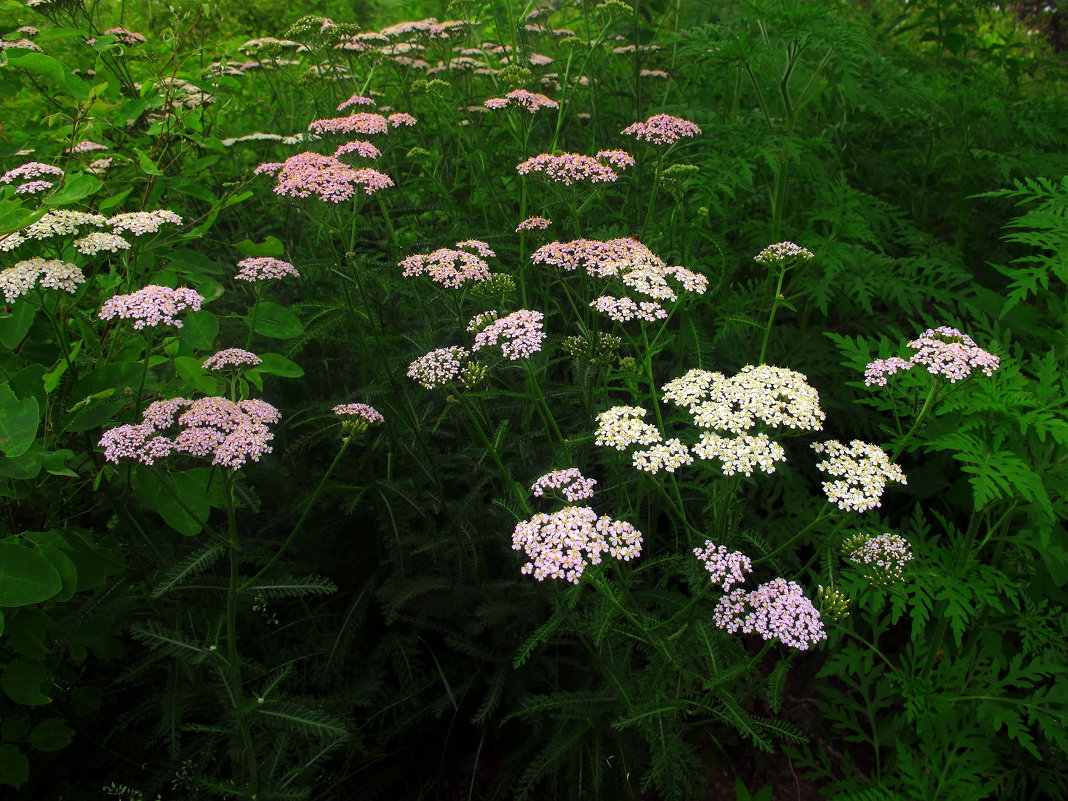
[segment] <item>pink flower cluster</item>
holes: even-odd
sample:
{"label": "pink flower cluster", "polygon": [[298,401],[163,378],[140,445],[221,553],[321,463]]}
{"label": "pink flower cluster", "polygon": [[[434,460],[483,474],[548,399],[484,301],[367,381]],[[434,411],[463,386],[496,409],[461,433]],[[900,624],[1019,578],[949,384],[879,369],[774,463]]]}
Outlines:
{"label": "pink flower cluster", "polygon": [[575,502],[592,498],[594,494],[594,487],[598,482],[594,479],[584,477],[576,467],[551,472],[539,477],[530,488],[535,497],[544,497],[546,493],[555,490],[559,490],[564,499],[569,502]]}
{"label": "pink flower cluster", "polygon": [[[496,255],[485,243],[475,239],[457,243],[457,249],[442,248],[427,254],[418,254],[410,256],[398,263],[404,277],[411,277],[426,274],[435,282],[448,288],[458,288],[469,282],[489,280],[492,276],[489,266],[482,257]],[[473,249],[476,253],[466,252]]]}
{"label": "pink flower cluster", "polygon": [[650,117],[644,122],[636,122],[624,129],[621,133],[631,136],[636,139],[649,142],[657,145],[674,144],[684,137],[692,137],[701,133],[701,129],[694,123],[684,119],[665,114],[658,114]]}
{"label": "pink flower cluster", "polygon": [[908,361],[898,357],[876,360],[865,367],[865,384],[886,386],[888,377],[922,364],[930,374],[943,377],[952,383],[966,379],[979,369],[989,377],[1000,365],[999,357],[980,348],[971,338],[955,328],[943,326],[924,331],[917,339],[909,342],[908,347],[916,351]]}
{"label": "pink flower cluster", "polygon": [[528,357],[541,349],[541,344],[546,337],[542,325],[544,315],[538,311],[522,309],[494,321],[476,334],[472,350],[477,351],[499,344],[503,355],[510,360],[515,360]]}
{"label": "pink flower cluster", "polygon": [[[549,180],[569,186],[580,182],[599,183],[615,182],[619,176],[614,169],[599,158],[574,153],[552,154],[543,153],[520,163],[516,168],[519,174],[542,173]],[[616,169],[624,169],[620,165],[626,162],[618,156],[624,151],[602,151],[602,153],[612,153],[611,162],[616,165]]]}
{"label": "pink flower cluster", "polygon": [[535,230],[544,230],[551,226],[552,222],[550,219],[535,216],[527,218],[518,224],[515,232]]}
{"label": "pink flower cluster", "polygon": [[188,309],[195,311],[199,310],[204,299],[200,294],[191,289],[183,287],[177,289],[156,285],[149,285],[133,293],[113,296],[104,303],[98,315],[100,319],[108,320],[116,318],[133,320],[133,329],[139,329],[159,325],[167,325],[180,328],[184,325],[175,315]]}
{"label": "pink flower cluster", "polygon": [[234,276],[235,280],[250,282],[255,282],[280,279],[288,277],[300,278],[299,272],[292,264],[273,257],[250,257],[238,262],[239,271]]}
{"label": "pink flower cluster", "polygon": [[712,583],[722,588],[723,592],[728,592],[734,584],[744,583],[746,573],[752,573],[752,560],[740,551],[728,552],[725,546],[716,546],[712,541],[706,540],[703,548],[694,548],[693,553],[705,566],[710,575]]}
{"label": "pink flower cluster", "polygon": [[129,46],[145,43],[147,38],[140,33],[134,32],[120,27],[116,27],[104,31],[104,35],[113,35],[119,43]]}
{"label": "pink flower cluster", "polygon": [[37,178],[41,176],[60,176],[64,174],[61,168],[39,162],[29,162],[2,174],[0,178],[0,183],[8,184],[21,178],[25,181],[16,187],[16,193],[27,194],[33,194],[50,189],[55,185],[52,181],[45,180],[24,180]]}
{"label": "pink flower cluster", "polygon": [[552,514],[537,513],[531,518],[516,525],[512,540],[512,549],[524,551],[530,561],[522,566],[521,573],[542,581],[547,578],[560,579],[576,584],[588,565],[601,563],[604,552],[625,562],[640,555],[642,546],[642,534],[630,524],[607,516],[599,517],[590,507],[568,506]]}
{"label": "pink flower cluster", "polygon": [[785,645],[804,651],[826,639],[820,614],[797,583],[781,578],[760,585],[753,592],[739,588],[722,597],[714,610],[713,619],[718,627],[730,633],[757,633],[766,640],[778,639]]}
{"label": "pink flower cluster", "polygon": [[387,175],[371,168],[357,169],[345,164],[335,157],[309,152],[304,152],[291,157],[281,164],[273,163],[261,165],[254,170],[258,174],[278,174],[274,193],[284,196],[304,198],[315,195],[325,202],[340,203],[352,199],[359,187],[369,196],[380,190],[394,186],[393,180]]}
{"label": "pink flower cluster", "polygon": [[386,133],[389,129],[388,120],[384,115],[370,112],[359,112],[343,117],[316,120],[309,124],[308,130],[318,134],[335,133],[355,133],[363,135],[369,135]]}
{"label": "pink flower cluster", "polygon": [[355,140],[339,146],[336,150],[334,156],[336,158],[352,153],[356,153],[359,157],[369,159],[378,159],[381,155],[381,151],[374,145],[370,142],[365,140]]}
{"label": "pink flower cluster", "polygon": [[[205,397],[195,400],[180,398],[154,402],[144,411],[141,424],[120,426],[106,431],[99,442],[106,460],[117,463],[121,458],[132,458],[148,466],[174,453],[184,453],[199,457],[211,457],[213,464],[237,470],[249,460],[256,461],[273,450],[268,443],[274,438],[267,426],[280,420],[278,409],[261,400],[253,399],[237,402],[221,397]],[[168,436],[165,432],[175,427],[180,429],[176,435]]]}
{"label": "pink flower cluster", "polygon": [[238,348],[229,348],[218,352],[209,357],[201,366],[205,369],[220,371],[232,368],[239,368],[243,366],[255,366],[262,363],[262,359],[249,351]]}
{"label": "pink flower cluster", "polygon": [[508,93],[502,98],[490,98],[484,101],[484,107],[491,109],[501,109],[511,106],[525,109],[533,114],[542,108],[558,109],[560,104],[543,94],[531,92],[523,89],[518,89]]}
{"label": "pink flower cluster", "polygon": [[332,410],[334,414],[343,417],[357,417],[369,424],[380,424],[384,421],[384,417],[379,412],[369,405],[362,403],[351,403],[334,406]]}
{"label": "pink flower cluster", "polygon": [[375,101],[371,98],[354,94],[337,106],[336,110],[341,111],[353,105],[375,105]]}

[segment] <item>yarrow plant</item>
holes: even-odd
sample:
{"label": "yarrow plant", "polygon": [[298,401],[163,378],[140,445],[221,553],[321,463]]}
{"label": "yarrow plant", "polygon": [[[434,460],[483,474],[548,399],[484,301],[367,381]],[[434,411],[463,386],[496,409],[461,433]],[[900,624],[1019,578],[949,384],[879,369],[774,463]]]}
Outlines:
{"label": "yarrow plant", "polygon": [[594,488],[598,482],[594,479],[585,477],[576,467],[560,470],[556,470],[539,477],[530,488],[535,498],[541,498],[551,492],[558,491],[567,502],[574,502],[591,499],[594,495]]}
{"label": "yarrow plant", "polygon": [[77,290],[77,286],[85,282],[84,274],[76,265],[58,260],[48,260],[38,257],[21,261],[10,267],[0,271],[0,288],[7,303],[11,303],[35,287],[43,289],[59,289],[73,294]]}
{"label": "yarrow plant", "polygon": [[542,94],[532,92],[522,89],[518,89],[508,93],[502,98],[490,98],[484,101],[484,107],[491,109],[501,109],[509,107],[523,108],[533,114],[542,108],[559,109],[559,104],[555,101]]}
{"label": "yarrow plant", "polygon": [[186,310],[196,311],[200,309],[204,298],[194,290],[183,287],[177,289],[156,285],[150,285],[133,293],[117,295],[107,300],[101,308],[98,315],[100,319],[109,320],[116,318],[133,320],[133,329],[140,329],[162,325],[180,328],[185,324],[176,316]]}
{"label": "yarrow plant", "polygon": [[273,191],[278,195],[299,198],[306,198],[314,195],[324,202],[339,203],[351,200],[360,188],[367,195],[395,186],[391,177],[369,167],[354,168],[342,162],[338,158],[310,152],[304,152],[291,157],[283,163],[266,163],[256,168],[255,173],[275,175],[277,181]]}
{"label": "yarrow plant", "polygon": [[768,246],[762,250],[753,258],[756,262],[770,266],[781,266],[803,261],[814,259],[814,254],[808,250],[792,242],[786,241]]}
{"label": "yarrow plant", "polygon": [[715,607],[713,618],[716,625],[729,633],[758,634],[765,640],[778,640],[787,646],[805,651],[827,638],[819,612],[804,594],[802,588],[795,582],[778,578],[772,581],[762,584],[752,591],[737,589],[722,597]]}
{"label": "yarrow plant", "polygon": [[533,310],[522,309],[490,322],[476,334],[472,350],[477,351],[493,346],[499,345],[503,356],[511,361],[529,357],[534,353],[541,350],[541,344],[546,336],[543,330],[543,313]]}
{"label": "yarrow plant", "polygon": [[198,457],[210,457],[213,464],[237,470],[250,460],[256,461],[273,450],[268,443],[274,438],[267,425],[278,422],[280,415],[276,408],[262,400],[254,399],[235,402],[226,398],[213,396],[193,400],[178,398],[151,403],[144,411],[141,424],[120,426],[106,431],[99,442],[106,460],[117,463],[120,459],[127,458],[149,465],[174,453],[182,453]]}
{"label": "yarrow plant", "polygon": [[906,344],[916,352],[907,360],[897,357],[876,360],[866,366],[864,373],[866,385],[886,386],[888,377],[900,372],[908,371],[917,366],[922,366],[932,375],[952,383],[960,382],[979,370],[989,377],[1000,365],[999,357],[981,348],[969,337],[957,329],[946,326],[926,330],[916,339]]}
{"label": "yarrow plant", "polygon": [[412,362],[408,367],[407,375],[426,389],[434,389],[442,386],[460,377],[470,354],[466,349],[460,346],[452,346],[431,351]]}
{"label": "yarrow plant", "polygon": [[459,288],[471,282],[484,281],[489,280],[493,275],[484,257],[491,257],[495,255],[486,243],[474,239],[456,243],[457,249],[442,248],[427,254],[418,254],[410,256],[398,263],[404,277],[411,277],[426,274],[436,283],[448,288]]}
{"label": "yarrow plant", "polygon": [[345,432],[351,434],[357,434],[366,431],[369,427],[379,425],[385,421],[382,414],[372,407],[363,403],[349,403],[334,406],[332,412],[342,420],[342,427]]}
{"label": "yarrow plant", "polygon": [[590,507],[568,506],[552,514],[539,513],[517,524],[513,533],[512,549],[524,551],[530,561],[521,566],[521,573],[542,581],[547,578],[561,579],[577,585],[587,566],[599,564],[604,553],[625,562],[640,555],[642,547],[642,534],[630,524],[607,516],[600,516]]}
{"label": "yarrow plant", "polygon": [[823,489],[829,500],[843,510],[862,512],[870,510],[879,506],[887,483],[891,481],[902,484],[907,484],[906,476],[900,467],[892,463],[886,453],[878,446],[855,439],[847,446],[836,440],[830,440],[824,443],[812,443],[813,450],[828,457],[816,465],[819,470],[839,480],[822,483]]}
{"label": "yarrow plant", "polygon": [[724,592],[729,592],[734,584],[744,583],[745,575],[752,572],[752,560],[740,551],[729,552],[726,547],[721,545],[717,546],[711,540],[706,540],[703,547],[693,548],[693,553],[709,573],[711,582]]}
{"label": "yarrow plant", "polygon": [[247,282],[257,282],[282,279],[290,277],[299,278],[301,273],[291,264],[273,257],[249,257],[237,263],[239,270],[234,276],[235,280],[239,280]]}
{"label": "yarrow plant", "polygon": [[891,533],[885,533],[874,537],[864,534],[848,538],[842,545],[842,551],[846,558],[858,566],[863,576],[873,584],[880,585],[897,583],[903,578],[906,567],[914,558],[910,543],[902,536]]}
{"label": "yarrow plant", "polygon": [[698,125],[685,119],[666,114],[651,115],[645,122],[635,122],[620,132],[641,141],[645,141],[657,145],[671,145],[676,143],[682,138],[695,136],[703,132]]}
{"label": "yarrow plant", "polygon": [[237,369],[248,366],[253,367],[262,363],[262,359],[255,354],[241,348],[228,348],[215,353],[203,362],[202,367],[217,372],[232,369]]}
{"label": "yarrow plant", "polygon": [[516,232],[547,229],[553,223],[550,219],[535,216],[527,218],[519,223],[516,228]]}
{"label": "yarrow plant", "polygon": [[[608,161],[608,157],[592,157],[575,153],[551,154],[544,153],[528,159],[515,167],[520,175],[535,173],[544,175],[550,181],[568,186],[579,183],[609,183],[617,181],[619,176],[616,170],[626,168],[617,166],[624,161],[617,155],[612,157],[616,163],[616,169],[603,162]],[[616,155],[623,151],[611,151]]]}

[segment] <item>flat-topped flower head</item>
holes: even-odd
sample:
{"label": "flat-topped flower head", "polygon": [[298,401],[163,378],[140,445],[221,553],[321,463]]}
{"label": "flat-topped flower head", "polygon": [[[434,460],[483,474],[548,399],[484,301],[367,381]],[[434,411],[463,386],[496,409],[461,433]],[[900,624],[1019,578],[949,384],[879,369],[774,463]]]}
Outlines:
{"label": "flat-topped flower head", "polygon": [[769,365],[745,366],[735,376],[728,378],[719,373],[695,369],[663,386],[664,399],[689,411],[699,427],[742,434],[759,424],[803,430],[821,430],[825,415],[819,405],[818,392],[807,383],[807,377],[795,371]]}
{"label": "flat-topped flower head", "polygon": [[384,422],[384,416],[372,407],[363,403],[349,403],[335,406],[332,410],[335,415],[340,417],[343,431],[349,434],[357,434],[365,432],[369,427],[379,425]]}
{"label": "flat-topped flower head", "polygon": [[51,165],[39,162],[29,162],[6,172],[0,176],[0,183],[8,184],[18,180],[24,181],[31,179],[39,178],[43,176],[62,176],[64,173],[61,168]]}
{"label": "flat-topped flower head", "polygon": [[552,223],[551,219],[536,216],[527,218],[518,224],[515,232],[538,230],[543,230],[548,228]]}
{"label": "flat-topped flower head", "polygon": [[771,266],[785,266],[804,261],[812,260],[815,254],[792,242],[786,241],[765,247],[754,259],[759,263]]}
{"label": "flat-topped flower head", "polygon": [[181,225],[183,221],[182,217],[174,212],[164,209],[116,214],[109,219],[107,223],[115,233],[126,232],[138,236],[156,232],[165,224]]}
{"label": "flat-topped flower head", "polygon": [[452,346],[431,351],[412,362],[408,367],[407,375],[426,389],[432,389],[440,387],[460,377],[470,354],[466,349],[460,346]]}
{"label": "flat-topped flower head", "polygon": [[[398,263],[404,277],[410,277],[426,274],[436,283],[448,288],[459,288],[470,282],[484,281],[489,280],[492,276],[489,266],[482,256],[468,251],[479,249],[471,245],[475,240],[457,243],[457,247],[466,246],[462,249],[454,249],[442,248],[427,254],[418,254],[410,256]],[[493,252],[487,246],[484,251],[493,256]]]}
{"label": "flat-topped flower head", "polygon": [[696,124],[685,119],[666,114],[658,114],[650,117],[644,122],[636,122],[624,129],[621,133],[656,145],[674,144],[684,137],[693,137],[703,132]]}
{"label": "flat-topped flower head", "polygon": [[711,461],[718,460],[723,474],[728,476],[740,473],[750,477],[756,469],[768,474],[775,472],[776,463],[785,461],[786,455],[783,447],[769,438],[764,432],[756,435],[741,434],[731,437],[725,437],[709,432],[703,432],[698,443],[691,449],[698,458]]}
{"label": "flat-topped flower head", "polygon": [[640,555],[643,535],[630,524],[607,516],[599,516],[589,507],[567,506],[552,514],[538,514],[517,524],[513,533],[512,549],[524,551],[530,561],[522,566],[521,572],[543,582],[546,578],[561,579],[577,585],[588,564],[599,564],[606,553],[614,558],[627,561]]}
{"label": "flat-topped flower head", "polygon": [[200,309],[204,298],[194,290],[183,287],[177,289],[156,285],[150,285],[133,293],[113,296],[104,303],[98,315],[100,319],[109,320],[116,318],[132,320],[134,329],[164,325],[181,328],[183,323],[176,315],[187,310],[196,311]]}
{"label": "flat-topped flower head", "polygon": [[78,285],[85,282],[85,278],[81,270],[75,265],[58,260],[48,260],[38,257],[17,262],[13,266],[0,271],[0,290],[3,294],[6,302],[10,304],[36,286],[42,289],[56,289],[74,293]]}
{"label": "flat-topped flower head", "polygon": [[645,322],[653,322],[660,319],[665,319],[668,315],[666,310],[658,303],[651,301],[645,301],[637,302],[628,297],[617,297],[608,295],[598,297],[587,305],[617,322],[627,322],[635,319]]}
{"label": "flat-topped flower head", "polygon": [[923,332],[917,339],[909,342],[908,347],[916,351],[908,361],[898,357],[876,360],[865,367],[865,384],[885,386],[889,376],[922,365],[930,374],[953,383],[964,380],[979,370],[989,377],[1000,365],[1000,358],[979,347],[971,338],[957,329],[945,325]]}
{"label": "flat-topped flower head", "polygon": [[253,367],[262,363],[262,359],[255,354],[241,348],[228,348],[211,355],[202,365],[203,368],[218,372],[232,369],[236,370],[245,367]]}
{"label": "flat-topped flower head", "polygon": [[42,217],[19,232],[24,238],[41,240],[53,237],[77,235],[84,228],[88,226],[99,228],[107,225],[107,219],[101,215],[92,213],[70,210],[59,209],[47,213]]}
{"label": "flat-topped flower head", "polygon": [[563,497],[567,502],[574,502],[591,499],[594,495],[594,487],[598,482],[594,479],[585,477],[576,467],[560,470],[556,470],[539,477],[530,488],[534,496],[538,498],[557,493]]}
{"label": "flat-topped flower head", "polygon": [[546,336],[543,330],[543,313],[533,310],[522,309],[495,320],[476,334],[472,350],[477,351],[493,346],[499,345],[503,356],[511,361],[529,357],[534,353],[541,350],[541,344]]}
{"label": "flat-topped flower head", "polygon": [[653,474],[663,471],[673,473],[679,468],[693,463],[693,457],[686,445],[676,438],[670,438],[661,443],[654,444],[646,450],[640,450],[632,452],[632,463],[635,469]]}
{"label": "flat-topped flower head", "polygon": [[353,134],[370,135],[388,133],[389,125],[387,118],[381,114],[370,112],[357,112],[344,117],[316,120],[309,124],[308,130],[314,133],[323,134],[333,133],[338,134]]}
{"label": "flat-topped flower head", "polygon": [[872,584],[881,585],[897,583],[903,578],[907,565],[914,557],[910,543],[902,536],[891,533],[885,533],[874,537],[863,535],[851,538],[843,544],[843,552],[848,559],[858,566],[863,576]]}
{"label": "flat-topped flower head", "polygon": [[256,461],[273,450],[268,443],[274,438],[267,426],[280,420],[279,410],[262,400],[252,399],[235,402],[226,398],[212,396],[193,400],[178,398],[155,402],[143,411],[141,424],[120,426],[106,431],[99,442],[106,460],[117,463],[120,459],[129,458],[151,466],[155,460],[177,453],[205,458],[210,457],[213,464],[237,470],[249,461]]}
{"label": "flat-topped flower head", "polygon": [[610,447],[623,451],[634,445],[649,445],[662,441],[662,437],[658,429],[642,420],[648,412],[642,407],[616,406],[598,414],[597,419],[598,424],[595,441],[595,445]]}
{"label": "flat-topped flower head", "polygon": [[134,46],[145,43],[147,40],[145,36],[139,33],[119,27],[115,27],[104,31],[105,35],[113,35],[118,43],[128,46]]}
{"label": "flat-topped flower head", "polygon": [[906,485],[907,479],[901,468],[890,462],[886,453],[878,446],[854,439],[848,447],[835,439],[822,443],[813,443],[811,447],[818,453],[824,454],[827,458],[817,464],[817,469],[839,480],[822,483],[823,489],[829,500],[843,510],[863,512],[880,506],[883,493],[889,480]]}
{"label": "flat-topped flower head", "polygon": [[703,548],[694,548],[693,553],[709,573],[711,582],[725,592],[729,592],[734,584],[744,583],[746,574],[752,572],[752,560],[740,551],[729,552],[725,546],[717,546],[710,540],[706,540]]}
{"label": "flat-topped flower head", "polygon": [[131,246],[128,240],[115,234],[100,232],[92,232],[82,238],[75,240],[73,244],[74,249],[85,255],[94,255],[102,251],[115,253],[121,250],[128,250]]}
{"label": "flat-topped flower head", "polygon": [[807,650],[826,638],[820,614],[797,583],[781,578],[759,585],[755,591],[736,589],[721,598],[712,614],[716,626],[730,633],[757,633],[765,640],[777,639],[785,645],[801,650]]}
{"label": "flat-topped flower head", "polygon": [[381,150],[371,143],[365,140],[355,140],[342,145],[337,148],[334,155],[335,158],[339,158],[345,155],[354,154],[362,158],[369,159],[378,159],[381,155]]}
{"label": "flat-topped flower head", "polygon": [[617,149],[608,149],[599,151],[594,155],[597,160],[606,162],[613,167],[622,170],[635,166],[637,162],[630,154],[625,151]]}
{"label": "flat-topped flower head", "polygon": [[375,106],[375,101],[371,98],[358,95],[353,95],[337,106],[336,111],[342,111],[350,106],[359,105],[364,105]]}
{"label": "flat-topped flower head", "polygon": [[18,185],[15,190],[16,194],[37,194],[53,188],[55,184],[49,181],[43,180],[35,180],[24,183]]}
{"label": "flat-topped flower head", "polygon": [[610,166],[607,158],[601,159],[575,153],[551,154],[544,153],[526,160],[515,167],[518,173],[524,175],[535,173],[543,175],[550,181],[569,186],[578,183],[608,183],[617,181],[619,176],[616,170],[625,168],[618,165],[624,162],[615,156],[616,167]]}
{"label": "flat-topped flower head", "polygon": [[281,279],[290,277],[299,278],[301,273],[291,264],[273,257],[250,257],[238,262],[239,271],[234,276],[235,280],[250,282],[256,282]]}
{"label": "flat-topped flower head", "polygon": [[335,157],[309,152],[305,152],[290,157],[279,167],[274,164],[264,164],[257,168],[257,172],[276,174],[277,182],[273,191],[282,196],[305,198],[314,195],[324,202],[341,203],[352,199],[360,188],[369,196],[380,190],[394,186],[392,179],[387,175],[371,168],[355,168],[344,163]]}
{"label": "flat-topped flower head", "polygon": [[417,119],[411,114],[404,112],[397,112],[389,115],[387,119],[390,126],[395,128],[403,126],[407,127],[411,127],[417,124]]}
{"label": "flat-topped flower head", "polygon": [[543,108],[550,109],[559,109],[559,103],[542,94],[533,92],[523,89],[517,89],[508,93],[502,98],[491,98],[484,101],[484,107],[491,109],[499,109],[511,107],[524,109],[532,114]]}

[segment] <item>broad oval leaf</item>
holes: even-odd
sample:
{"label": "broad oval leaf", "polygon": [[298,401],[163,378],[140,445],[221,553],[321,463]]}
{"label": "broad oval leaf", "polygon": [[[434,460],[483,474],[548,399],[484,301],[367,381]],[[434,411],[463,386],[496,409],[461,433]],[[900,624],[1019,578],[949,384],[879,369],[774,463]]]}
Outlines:
{"label": "broad oval leaf", "polygon": [[9,382],[0,383],[0,451],[10,457],[20,456],[28,450],[35,439],[39,423],[39,407],[36,398],[28,398],[20,401],[10,387]]}
{"label": "broad oval leaf", "polygon": [[50,560],[36,550],[13,542],[1,542],[0,547],[0,607],[17,607],[45,601],[60,593],[63,588],[62,578]]}
{"label": "broad oval leaf", "polygon": [[290,310],[276,303],[267,301],[256,304],[245,319],[247,323],[255,332],[271,338],[280,339],[291,339],[300,335],[304,329],[298,317]]}

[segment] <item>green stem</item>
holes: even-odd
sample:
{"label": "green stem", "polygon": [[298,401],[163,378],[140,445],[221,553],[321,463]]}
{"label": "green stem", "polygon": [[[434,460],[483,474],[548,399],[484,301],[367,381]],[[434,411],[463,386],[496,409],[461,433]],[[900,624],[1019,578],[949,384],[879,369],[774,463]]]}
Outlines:
{"label": "green stem", "polygon": [[299,519],[282,544],[262,568],[240,586],[240,590],[244,591],[248,589],[275,564],[288,549],[302,529],[330,477],[338,465],[350,445],[351,435],[343,438],[341,446],[333,461],[326,470],[305,506]]}
{"label": "green stem", "polygon": [[775,317],[780,304],[781,292],[787,270],[780,269],[772,301],[772,306],[769,315],[768,321],[764,328],[761,347],[758,359],[758,364],[764,364],[765,355]]}
{"label": "green stem", "polygon": [[905,446],[917,430],[927,415],[940,387],[937,379],[933,380],[931,388],[917,416],[912,425],[898,444],[890,458],[890,462],[895,462],[904,450]]}

